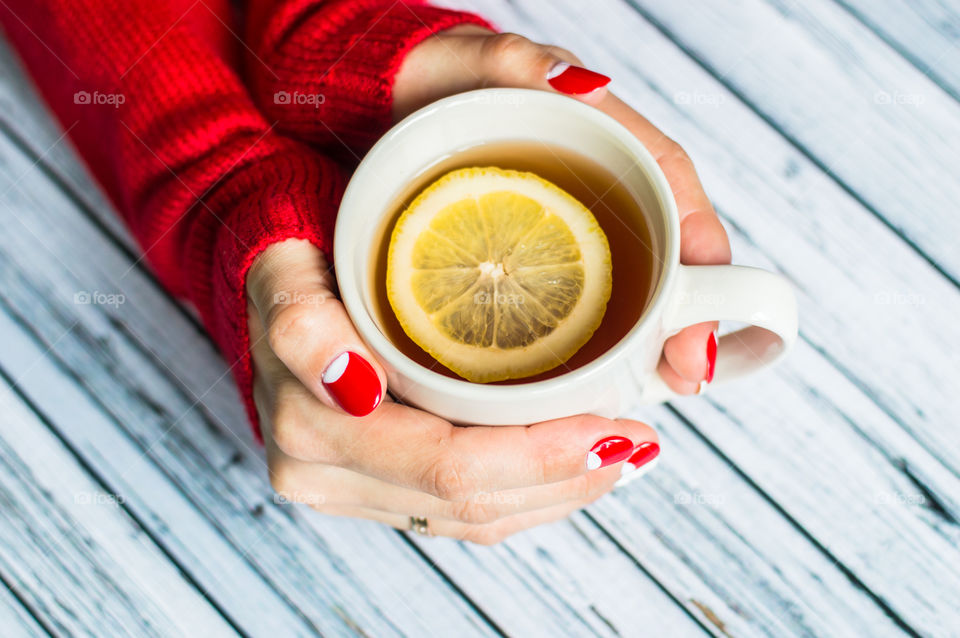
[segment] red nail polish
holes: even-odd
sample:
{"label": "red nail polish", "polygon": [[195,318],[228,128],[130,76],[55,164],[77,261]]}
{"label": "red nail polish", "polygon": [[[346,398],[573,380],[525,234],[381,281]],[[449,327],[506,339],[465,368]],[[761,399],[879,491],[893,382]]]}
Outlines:
{"label": "red nail polish", "polygon": [[629,439],[618,436],[612,436],[599,440],[587,454],[586,463],[587,470],[592,470],[607,466],[624,460],[628,458],[633,450],[633,444]]}
{"label": "red nail polish", "polygon": [[547,74],[546,79],[553,88],[563,93],[577,95],[587,94],[610,83],[610,78],[606,76],[581,67],[570,65],[564,61],[553,66]]}
{"label": "red nail polish", "polygon": [[336,357],[328,366],[322,376],[323,384],[333,398],[345,411],[354,416],[363,416],[369,414],[379,405],[382,397],[379,377],[370,363],[355,352],[345,351]]}
{"label": "red nail polish", "polygon": [[658,456],[660,449],[659,444],[652,442],[645,442],[637,446],[625,463],[621,473],[625,474],[633,471],[648,463]]}
{"label": "red nail polish", "polygon": [[716,330],[709,335],[707,346],[707,371],[705,379],[707,383],[712,382],[714,376],[718,342],[717,341]]}

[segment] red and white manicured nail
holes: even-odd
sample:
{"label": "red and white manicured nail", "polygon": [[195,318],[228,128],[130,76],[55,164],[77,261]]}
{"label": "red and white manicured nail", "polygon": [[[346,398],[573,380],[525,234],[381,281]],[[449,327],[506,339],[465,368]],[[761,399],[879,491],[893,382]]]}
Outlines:
{"label": "red and white manicured nail", "polygon": [[546,73],[546,80],[556,90],[565,94],[578,95],[584,95],[607,85],[610,81],[609,77],[578,66],[571,65],[565,62],[558,62]]}
{"label": "red and white manicured nail", "polygon": [[349,351],[344,351],[331,362],[323,373],[322,380],[324,386],[333,398],[345,411],[353,416],[365,416],[374,410],[381,402],[382,396],[380,379],[371,364],[359,354]]}
{"label": "red and white manicured nail", "polygon": [[712,382],[714,375],[717,355],[718,341],[717,332],[715,329],[710,335],[708,339],[706,348],[707,360],[707,369],[705,379],[706,383]]}
{"label": "red and white manicured nail", "polygon": [[633,451],[634,444],[627,438],[618,436],[611,436],[600,440],[591,448],[586,457],[586,469],[593,470],[608,466],[627,459]]}
{"label": "red and white manicured nail", "polygon": [[659,460],[660,447],[657,443],[651,442],[645,442],[636,447],[621,468],[621,478],[615,483],[615,487],[620,487],[629,483],[639,478],[647,473],[655,467]]}

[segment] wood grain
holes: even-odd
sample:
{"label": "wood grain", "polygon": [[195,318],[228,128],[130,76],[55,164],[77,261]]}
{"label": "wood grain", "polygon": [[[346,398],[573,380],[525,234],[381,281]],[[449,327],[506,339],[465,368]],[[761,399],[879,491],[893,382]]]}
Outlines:
{"label": "wood grain", "polygon": [[957,63],[960,44],[960,7],[956,3],[943,0],[891,0],[881,3],[864,0],[839,0],[838,4],[844,7],[901,55],[956,99],[960,100],[960,67]]}
{"label": "wood grain", "polygon": [[[634,413],[659,428],[664,451],[660,467],[647,478],[561,523],[520,535],[495,549],[404,537],[369,523],[328,518],[274,501],[226,368],[187,309],[160,291],[119,221],[46,114],[6,49],[0,45],[0,209],[7,221],[0,237],[0,372],[15,380],[21,396],[1,391],[20,421],[0,429],[2,498],[16,505],[0,518],[28,559],[17,563],[0,547],[0,624],[8,618],[29,635],[44,635],[42,625],[96,634],[95,603],[130,627],[177,633],[170,609],[182,599],[214,634],[237,626],[252,634],[611,635],[822,636],[955,635],[960,619],[960,447],[953,387],[960,365],[950,345],[960,342],[957,238],[957,92],[956,7],[931,0],[877,4],[853,0],[797,4],[751,0],[717,3],[460,0],[453,5],[480,11],[503,27],[572,49],[592,68],[614,76],[613,88],[689,150],[731,236],[736,261],[777,270],[796,283],[801,303],[801,343],[780,369],[699,398]],[[103,521],[62,501],[83,484],[125,498]],[[99,545],[77,549],[62,521],[81,520]],[[102,543],[103,534],[123,528],[147,548]],[[118,306],[75,303],[74,294],[124,295]],[[51,444],[31,447],[12,434],[35,435]],[[46,534],[39,542],[24,531],[24,520]],[[86,588],[101,561],[108,577]],[[76,555],[82,564],[77,577],[65,568]],[[36,492],[62,474],[70,481]]]}
{"label": "wood grain", "polygon": [[[477,547],[445,539],[416,540],[422,551],[444,569],[457,586],[485,609],[495,608],[498,625],[510,636],[585,636],[631,636],[643,631],[653,635],[676,636],[703,635],[703,627],[692,620],[661,587],[611,540],[603,529],[583,514],[577,513],[567,520],[518,534],[496,547]],[[538,600],[539,613],[531,613],[527,596],[532,593]]]}
{"label": "wood grain", "polygon": [[84,471],[58,439],[42,424],[6,382],[0,386],[0,408],[4,415],[4,436],[0,443],[0,523],[4,542],[0,549],[0,565],[6,581],[34,608],[57,633],[82,634],[110,633],[146,636],[183,635],[192,632],[213,636],[237,635],[233,629],[151,541],[138,524],[122,510],[122,496],[108,492]]}
{"label": "wood grain", "polygon": [[51,635],[11,589],[5,586],[0,588],[0,625],[4,628],[5,634],[11,638],[29,638],[46,637]]}
{"label": "wood grain", "polygon": [[[688,0],[668,3],[640,0],[630,2],[726,86],[843,187],[898,232],[956,284],[960,281],[960,257],[953,238],[960,236],[960,218],[950,213],[952,202],[960,200],[960,187],[955,168],[960,162],[960,148],[952,141],[960,138],[960,103],[898,54],[857,19],[830,0],[817,0],[802,3],[756,0],[703,3]],[[957,66],[960,53],[955,49],[945,52],[942,64]]]}

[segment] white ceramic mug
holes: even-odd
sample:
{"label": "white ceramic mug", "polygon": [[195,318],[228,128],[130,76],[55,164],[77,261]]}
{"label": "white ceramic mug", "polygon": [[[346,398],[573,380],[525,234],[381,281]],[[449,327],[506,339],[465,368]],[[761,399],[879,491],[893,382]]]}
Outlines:
{"label": "white ceramic mug", "polygon": [[[720,337],[713,386],[774,363],[793,345],[797,334],[797,309],[793,289],[783,277],[760,269],[736,266],[687,266],[679,264],[680,230],[676,203],[664,174],[650,153],[626,128],[604,113],[566,96],[523,89],[484,89],[448,97],[417,111],[392,128],[367,154],[352,177],[341,204],[335,230],[334,260],[341,297],[360,335],[380,359],[387,372],[390,390],[403,401],[459,424],[505,425],[527,424],[586,412],[614,418],[638,404],[661,402],[675,396],[655,371],[665,340],[688,325],[714,320],[730,320],[752,325]],[[510,385],[484,385],[448,377],[427,369],[406,356],[384,334],[375,315],[371,252],[375,247],[383,218],[406,187],[430,166],[464,149],[497,141],[533,141],[575,150],[619,177],[649,219],[658,269],[653,296],[634,327],[614,346],[588,364],[548,380]]]}

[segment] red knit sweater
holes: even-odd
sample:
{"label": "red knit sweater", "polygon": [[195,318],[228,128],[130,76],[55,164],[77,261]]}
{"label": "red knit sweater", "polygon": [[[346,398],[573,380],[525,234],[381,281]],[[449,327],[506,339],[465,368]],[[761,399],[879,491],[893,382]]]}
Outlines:
{"label": "red knit sweater", "polygon": [[[476,16],[425,6],[414,0],[250,0],[243,41],[227,0],[6,0],[0,3],[0,23],[79,151],[114,202],[164,285],[193,302],[235,374],[256,432],[244,282],[250,263],[268,244],[289,238],[306,238],[330,254],[335,213],[345,182],[344,170],[326,155],[341,155],[340,143],[351,146],[349,153],[361,153],[390,123],[392,81],[405,53],[428,35],[462,22],[485,23]],[[325,154],[282,135],[280,131],[311,141]],[[241,80],[241,63],[246,68],[247,86]]]}

